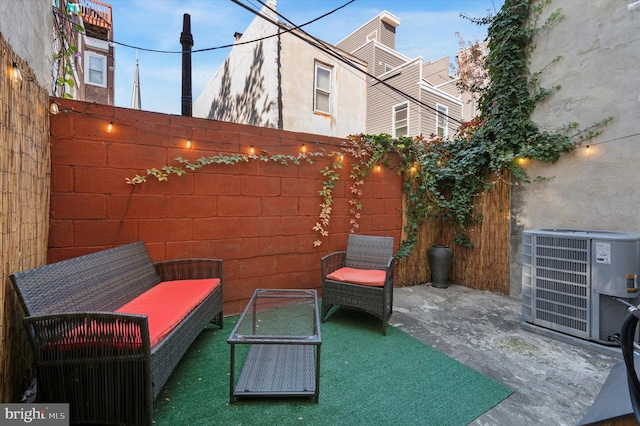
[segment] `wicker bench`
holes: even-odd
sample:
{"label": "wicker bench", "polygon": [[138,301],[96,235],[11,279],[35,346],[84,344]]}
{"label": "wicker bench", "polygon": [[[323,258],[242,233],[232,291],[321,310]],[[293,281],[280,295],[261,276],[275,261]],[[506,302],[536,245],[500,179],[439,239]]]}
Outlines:
{"label": "wicker bench", "polygon": [[[222,261],[217,259],[186,259],[152,263],[143,241],[13,274],[10,278],[25,311],[24,323],[34,351],[38,384],[37,402],[69,402],[72,423],[152,425],[153,400],[158,396],[171,373],[191,344],[209,322],[223,326]],[[175,309],[183,314],[167,313]]]}

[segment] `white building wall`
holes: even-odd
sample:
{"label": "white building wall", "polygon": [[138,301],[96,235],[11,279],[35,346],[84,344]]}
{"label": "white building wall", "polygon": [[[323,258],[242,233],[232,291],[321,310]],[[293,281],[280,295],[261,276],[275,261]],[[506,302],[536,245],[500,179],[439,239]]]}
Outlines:
{"label": "white building wall", "polygon": [[53,53],[52,44],[54,27],[53,20],[52,4],[51,0],[12,0],[10,1],[0,1],[0,32],[7,42],[11,45],[16,55],[26,61],[33,70],[36,79],[41,86],[51,89],[52,83],[52,57]]}
{"label": "white building wall", "polygon": [[[271,37],[256,43],[240,44],[249,41],[255,40],[278,32],[278,27],[257,16],[251,23],[231,51],[227,58],[228,68],[223,65],[217,72],[193,104],[192,113],[194,117],[220,119],[209,115],[214,101],[226,112],[226,120],[244,124],[258,125],[268,127],[277,127],[278,119],[277,99],[278,95],[277,61],[278,55],[278,37]],[[262,14],[270,16],[272,20],[277,20],[277,16],[267,8],[263,8]],[[275,7],[275,2],[269,2],[270,7]],[[247,78],[253,82],[247,87]]]}
{"label": "white building wall", "polygon": [[[268,38],[259,43],[240,44],[271,35],[278,31],[277,27],[257,16],[252,22],[232,49],[225,64],[216,73],[212,79],[195,101],[193,107],[193,116],[267,127],[278,127],[286,130],[340,137],[365,131],[366,109],[366,79],[363,72],[346,65],[294,35],[283,31],[278,37]],[[331,96],[331,114],[314,113],[313,102],[314,90],[315,60],[333,67],[333,76]],[[264,7],[262,11],[276,21],[278,16]],[[260,56],[257,53],[257,47],[261,46]],[[275,2],[271,0],[270,6],[275,7]],[[247,79],[253,81],[248,87]],[[366,65],[360,64],[363,70]]]}
{"label": "white building wall", "polygon": [[530,69],[535,72],[544,68],[557,56],[563,57],[560,61],[547,67],[540,79],[542,88],[560,84],[562,88],[537,107],[533,118],[543,130],[553,131],[571,122],[578,122],[582,129],[611,115],[614,119],[606,126],[603,133],[569,154],[564,154],[557,163],[549,165],[538,162],[529,162],[525,167],[530,177],[545,176],[553,179],[520,187],[516,186],[512,192],[512,221],[511,294],[521,294],[521,234],[523,229],[542,228],[572,228],[629,231],[640,232],[640,174],[639,170],[640,150],[640,81],[638,74],[640,63],[640,11],[629,12],[627,1],[594,0],[579,2],[572,0],[555,0],[543,10],[547,14],[560,7],[565,18],[555,24],[550,30],[542,32],[535,41],[537,46],[532,55]]}
{"label": "white building wall", "polygon": [[[283,34],[282,39],[281,59],[283,119],[284,129],[294,131],[340,137],[364,132],[366,125],[366,77],[362,71],[348,66],[297,37],[290,34]],[[314,113],[314,93],[315,65],[316,61],[332,67],[331,98],[331,114]]]}

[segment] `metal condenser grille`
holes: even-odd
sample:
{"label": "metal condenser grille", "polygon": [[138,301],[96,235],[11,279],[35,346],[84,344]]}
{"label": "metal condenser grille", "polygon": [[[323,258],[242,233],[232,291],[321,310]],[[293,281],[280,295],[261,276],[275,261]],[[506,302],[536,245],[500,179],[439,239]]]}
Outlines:
{"label": "metal condenser grille", "polygon": [[[589,334],[588,303],[589,291],[588,273],[589,263],[589,249],[590,241],[586,239],[565,237],[551,237],[538,235],[533,237],[530,246],[533,256],[529,256],[531,264],[522,267],[531,270],[530,285],[530,318],[536,324],[579,337],[588,338]],[[523,254],[523,265],[526,260]]]}

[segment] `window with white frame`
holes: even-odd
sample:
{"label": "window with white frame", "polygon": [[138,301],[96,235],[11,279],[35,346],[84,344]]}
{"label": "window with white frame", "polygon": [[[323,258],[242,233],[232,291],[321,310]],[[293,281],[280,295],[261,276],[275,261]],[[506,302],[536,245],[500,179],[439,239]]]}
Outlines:
{"label": "window with white frame", "polygon": [[314,111],[330,114],[331,112],[330,106],[331,104],[331,80],[332,70],[330,67],[317,63],[315,65],[315,70]]}
{"label": "window with white frame", "polygon": [[374,30],[374,31],[368,34],[366,38],[366,42],[375,41],[377,40],[377,30]]}
{"label": "window with white frame", "polygon": [[106,76],[107,66],[106,56],[87,51],[85,53],[85,83],[98,86],[105,87],[107,86]]}
{"label": "window with white frame", "polygon": [[392,136],[395,138],[408,135],[408,101],[400,104],[393,106],[393,132]]}
{"label": "window with white frame", "polygon": [[436,130],[436,135],[441,138],[447,138],[448,134],[448,107],[443,105],[437,104]]}

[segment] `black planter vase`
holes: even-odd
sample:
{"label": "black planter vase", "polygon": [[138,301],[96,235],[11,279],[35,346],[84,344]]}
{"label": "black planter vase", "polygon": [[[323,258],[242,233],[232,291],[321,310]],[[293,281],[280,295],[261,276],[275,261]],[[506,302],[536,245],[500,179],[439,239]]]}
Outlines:
{"label": "black planter vase", "polygon": [[428,259],[431,271],[432,286],[438,288],[448,288],[448,278],[452,267],[453,259],[453,251],[448,246],[440,245],[434,245],[428,249]]}

